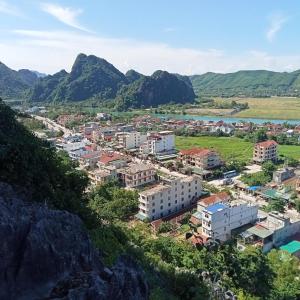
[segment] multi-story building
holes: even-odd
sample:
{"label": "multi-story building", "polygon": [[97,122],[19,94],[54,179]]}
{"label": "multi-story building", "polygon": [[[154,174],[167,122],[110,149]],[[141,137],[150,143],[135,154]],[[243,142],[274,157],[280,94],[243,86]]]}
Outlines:
{"label": "multi-story building", "polygon": [[125,187],[128,187],[133,188],[151,183],[155,181],[156,179],[156,171],[153,166],[152,166],[148,164],[133,164],[126,168],[118,170],[118,175],[120,180]]}
{"label": "multi-story building", "polygon": [[257,163],[262,163],[268,161],[268,160],[275,161],[278,159],[277,146],[278,146],[277,142],[276,142],[272,140],[267,140],[269,141],[259,142],[261,143],[256,143],[254,147],[253,157],[253,161]]}
{"label": "multi-story building", "polygon": [[173,132],[174,131],[160,131],[162,132],[154,133],[150,133],[147,137],[147,141],[144,142],[140,147],[140,154],[152,155],[157,156],[155,155],[170,154],[175,153],[175,136]]}
{"label": "multi-story building", "polygon": [[216,151],[208,149],[200,148],[192,148],[194,149],[182,150],[180,151],[179,155],[179,159],[184,165],[188,165],[203,169],[211,169],[220,166],[222,163],[219,155]]}
{"label": "multi-story building", "polygon": [[138,218],[143,219],[155,220],[170,215],[188,207],[197,201],[198,197],[202,194],[202,189],[201,178],[195,175],[191,176],[179,175],[181,176],[176,176],[169,174],[160,175],[161,182],[158,184],[149,188],[139,192],[139,211]]}
{"label": "multi-story building", "polygon": [[92,151],[88,153],[81,156],[79,159],[80,166],[85,169],[93,169],[96,167],[101,155],[101,151]]}
{"label": "multi-story building", "polygon": [[108,166],[115,166],[117,169],[126,167],[128,162],[130,161],[130,158],[127,156],[119,154],[115,152],[106,152],[102,153],[97,164],[98,164],[99,168],[102,168]]}
{"label": "multi-story building", "polygon": [[241,227],[246,224],[253,223],[257,220],[258,208],[257,206],[240,200],[236,200],[229,203],[231,204],[217,203],[209,206],[202,211],[202,235],[208,238],[217,239],[221,241],[226,241],[230,239],[232,230]]}
{"label": "multi-story building", "polygon": [[116,133],[116,138],[118,142],[119,146],[120,146],[126,150],[139,148],[141,144],[143,144],[147,139],[147,135],[139,132],[138,131],[134,131],[132,132],[124,132]]}
{"label": "multi-story building", "polygon": [[89,172],[89,176],[91,180],[92,184],[97,185],[110,181],[116,180],[118,179],[117,175],[116,168],[115,166],[107,166],[102,169],[98,169],[92,172]]}

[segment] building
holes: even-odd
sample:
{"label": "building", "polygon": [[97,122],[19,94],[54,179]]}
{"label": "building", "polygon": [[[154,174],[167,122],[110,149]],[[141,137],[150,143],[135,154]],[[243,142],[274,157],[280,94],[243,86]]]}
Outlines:
{"label": "building", "polygon": [[219,154],[216,151],[208,149],[200,148],[193,148],[195,149],[181,150],[179,154],[179,159],[184,165],[188,165],[203,169],[212,169],[221,165],[222,164],[220,158]]}
{"label": "building", "polygon": [[117,176],[116,167],[112,166],[107,166],[102,169],[98,169],[92,172],[89,172],[89,176],[91,180],[92,184],[97,185],[110,181],[117,180],[118,177]]}
{"label": "building", "polygon": [[285,167],[279,170],[275,170],[277,171],[273,172],[273,181],[278,184],[280,184],[284,181],[289,179],[295,176],[295,173],[294,168],[291,168]]}
{"label": "building", "polygon": [[269,251],[274,247],[278,248],[279,247],[284,244],[300,231],[300,221],[299,217],[292,219],[280,213],[272,212],[268,214],[266,219],[258,223],[241,234],[241,237],[238,241],[237,246],[239,250],[243,250],[248,245],[257,246],[261,247],[263,252],[265,253]]}
{"label": "building", "polygon": [[170,215],[188,207],[189,207],[196,202],[198,198],[202,193],[201,177],[195,175],[191,176],[187,176],[180,174],[180,176],[176,176],[169,174],[165,174],[160,176],[161,182],[144,190],[139,192],[139,212],[137,217],[143,220],[144,219],[155,220]]}
{"label": "building", "polygon": [[108,166],[115,166],[117,169],[120,168],[126,167],[128,162],[130,161],[129,157],[119,154],[115,152],[104,152],[100,157],[98,163],[99,168],[102,168]]}
{"label": "building", "polygon": [[133,164],[128,167],[120,170],[118,171],[118,175],[120,180],[125,187],[128,187],[133,188],[151,183],[155,181],[156,179],[156,171],[153,166],[152,166],[148,164]]}
{"label": "building", "polygon": [[176,152],[175,147],[175,136],[173,132],[174,131],[162,131],[158,133],[151,133],[147,136],[147,140],[140,146],[140,154],[157,156],[156,155],[172,154]]}
{"label": "building", "polygon": [[91,152],[90,152],[81,156],[79,159],[80,166],[85,169],[92,169],[96,168],[98,162],[101,155],[101,151],[93,151]]}
{"label": "building", "polygon": [[118,142],[119,146],[127,150],[132,149],[136,149],[140,147],[147,139],[147,135],[139,132],[138,131],[135,131],[131,132],[126,132],[116,133],[116,138]]}
{"label": "building", "polygon": [[267,140],[269,141],[259,142],[261,143],[256,143],[254,147],[253,157],[253,161],[257,163],[263,163],[269,160],[273,161],[277,161],[278,157],[277,146],[278,146],[277,142],[276,142],[272,140]]}
{"label": "building", "polygon": [[208,238],[217,239],[223,242],[228,240],[231,238],[232,230],[243,226],[247,224],[256,222],[257,218],[258,210],[257,206],[246,202],[241,200],[235,200],[228,204],[220,203],[216,203],[206,208],[202,212],[202,235]]}

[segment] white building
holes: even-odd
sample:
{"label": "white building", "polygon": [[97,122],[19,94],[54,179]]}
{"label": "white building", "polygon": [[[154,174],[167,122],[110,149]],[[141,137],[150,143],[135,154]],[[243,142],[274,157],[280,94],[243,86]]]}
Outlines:
{"label": "white building", "polygon": [[139,132],[138,131],[134,131],[132,132],[126,132],[116,133],[116,139],[118,140],[119,146],[123,147],[123,148],[128,150],[131,149],[135,149],[140,147],[140,145],[147,141],[147,135]]}
{"label": "white building", "polygon": [[170,215],[190,206],[192,204],[196,202],[198,198],[202,193],[202,186],[201,179],[198,175],[188,176],[183,175],[177,176],[169,174],[165,174],[160,176],[161,182],[158,184],[140,192],[139,195],[139,211],[138,218],[143,219],[155,220]]}
{"label": "white building", "polygon": [[202,211],[202,234],[208,238],[217,239],[221,241],[228,241],[231,237],[231,231],[244,225],[255,222],[257,218],[258,211],[258,207],[256,205],[250,204],[244,201],[236,200],[229,203],[231,204],[217,203],[212,205],[208,207]]}
{"label": "white building", "polygon": [[140,146],[140,154],[144,154],[149,155],[171,154],[175,152],[175,136],[173,132],[174,131],[161,131],[161,132],[154,134],[155,133],[150,133],[147,137],[147,141]]}

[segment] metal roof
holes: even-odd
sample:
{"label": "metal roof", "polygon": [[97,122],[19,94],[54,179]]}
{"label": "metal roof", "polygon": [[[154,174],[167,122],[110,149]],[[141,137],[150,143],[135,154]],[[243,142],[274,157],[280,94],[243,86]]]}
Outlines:
{"label": "metal roof", "polygon": [[248,232],[257,236],[264,239],[265,238],[273,234],[273,232],[267,228],[262,226],[258,224],[248,229],[247,232]]}
{"label": "metal roof", "polygon": [[290,253],[291,254],[295,253],[296,252],[300,251],[300,242],[295,240],[293,241],[291,241],[291,242],[280,247],[280,250],[286,251]]}

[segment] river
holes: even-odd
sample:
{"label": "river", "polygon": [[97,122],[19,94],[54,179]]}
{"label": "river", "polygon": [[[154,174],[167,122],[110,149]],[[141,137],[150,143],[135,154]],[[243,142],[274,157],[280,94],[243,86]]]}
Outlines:
{"label": "river", "polygon": [[161,118],[169,119],[190,120],[216,121],[215,122],[222,120],[227,123],[242,122],[240,121],[247,122],[251,122],[257,124],[262,124],[268,122],[276,124],[288,123],[289,124],[295,125],[300,124],[300,120],[293,120],[275,119],[271,119],[249,118],[237,118],[233,117],[215,116],[203,116],[191,115],[185,114],[187,115],[175,114],[152,114],[153,116]]}

